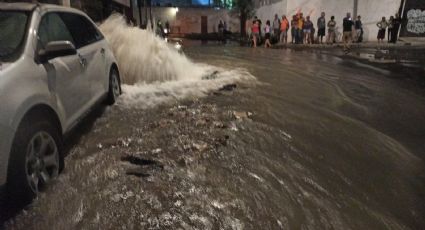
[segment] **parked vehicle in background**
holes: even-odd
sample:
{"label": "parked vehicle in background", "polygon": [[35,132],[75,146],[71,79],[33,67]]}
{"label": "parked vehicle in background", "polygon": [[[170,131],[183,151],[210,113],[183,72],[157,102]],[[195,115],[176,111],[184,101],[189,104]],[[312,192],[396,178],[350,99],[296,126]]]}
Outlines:
{"label": "parked vehicle in background", "polygon": [[0,148],[0,186],[7,191],[13,201],[26,203],[32,200],[42,188],[58,175],[64,167],[63,136],[73,128],[99,102],[106,100],[109,104],[113,104],[121,92],[119,70],[112,52],[103,36],[94,23],[81,11],[55,5],[23,3],[0,3]]}

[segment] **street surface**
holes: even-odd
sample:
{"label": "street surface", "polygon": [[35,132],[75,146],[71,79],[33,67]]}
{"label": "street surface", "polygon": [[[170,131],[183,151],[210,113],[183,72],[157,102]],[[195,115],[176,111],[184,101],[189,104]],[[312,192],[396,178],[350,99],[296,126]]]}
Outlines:
{"label": "street surface", "polygon": [[66,159],[66,168],[57,181],[51,186],[26,210],[21,212],[6,224],[6,229],[266,229],[425,229],[425,75],[423,51],[402,50],[390,51],[360,50],[344,57],[341,50],[271,49],[196,44],[184,47],[186,55],[197,63],[206,63],[225,69],[243,68],[250,72],[257,80],[239,80],[219,90],[205,91],[206,96],[192,95],[181,98],[168,95],[179,95],[178,85],[153,94],[166,99],[160,100],[150,97],[140,97],[144,100],[127,102],[126,90],[117,105],[97,111],[68,139],[69,154]]}

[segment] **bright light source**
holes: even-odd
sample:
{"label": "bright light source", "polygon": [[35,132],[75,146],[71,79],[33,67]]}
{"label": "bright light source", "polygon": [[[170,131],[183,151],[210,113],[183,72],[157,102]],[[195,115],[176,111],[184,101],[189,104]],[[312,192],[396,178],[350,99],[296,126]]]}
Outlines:
{"label": "bright light source", "polygon": [[180,10],[179,9],[178,7],[175,7],[175,11],[176,13]]}

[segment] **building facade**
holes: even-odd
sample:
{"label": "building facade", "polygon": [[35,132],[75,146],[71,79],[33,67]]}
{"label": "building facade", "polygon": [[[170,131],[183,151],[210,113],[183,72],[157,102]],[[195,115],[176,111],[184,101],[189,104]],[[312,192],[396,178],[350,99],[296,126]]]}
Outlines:
{"label": "building facade", "polygon": [[[187,34],[199,34],[214,33],[218,32],[218,25],[220,21],[226,22],[227,30],[235,33],[239,33],[239,20],[236,16],[231,14],[228,9],[219,9],[208,7],[203,8],[193,7],[152,7],[152,17],[155,22],[159,20],[163,23],[169,22],[171,33],[178,34],[183,36]],[[139,24],[138,9],[134,9],[133,15],[134,13],[137,24]],[[145,16],[148,11],[142,11],[142,24],[144,24]]]}

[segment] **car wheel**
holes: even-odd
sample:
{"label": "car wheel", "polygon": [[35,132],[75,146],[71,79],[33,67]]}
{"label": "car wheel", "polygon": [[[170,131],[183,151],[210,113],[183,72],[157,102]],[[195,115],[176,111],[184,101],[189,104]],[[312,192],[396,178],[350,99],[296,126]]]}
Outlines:
{"label": "car wheel", "polygon": [[20,125],[17,131],[12,147],[9,163],[7,185],[10,197],[13,202],[24,205],[30,202],[33,198],[37,196],[40,190],[47,184],[57,177],[59,173],[63,168],[64,163],[62,151],[62,138],[59,129],[46,120],[25,119]]}
{"label": "car wheel", "polygon": [[110,73],[109,82],[109,88],[108,97],[107,101],[109,105],[111,105],[115,103],[117,99],[121,94],[121,88],[119,75],[118,71],[114,68],[112,68]]}

